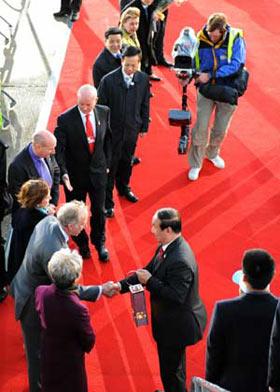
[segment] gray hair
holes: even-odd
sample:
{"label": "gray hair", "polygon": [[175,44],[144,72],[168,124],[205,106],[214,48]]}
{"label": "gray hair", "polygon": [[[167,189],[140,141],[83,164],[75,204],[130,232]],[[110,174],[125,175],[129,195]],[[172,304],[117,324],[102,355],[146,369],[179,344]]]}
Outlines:
{"label": "gray hair", "polygon": [[85,84],[80,87],[77,92],[77,97],[79,98],[83,95],[90,95],[94,97],[98,96],[97,95],[97,90],[94,86],[89,84]]}
{"label": "gray hair", "polygon": [[48,264],[48,271],[52,280],[58,288],[65,289],[71,287],[76,279],[79,277],[82,269],[83,263],[82,257],[78,253],[76,250],[71,251],[71,250],[67,248],[63,248],[53,254]]}
{"label": "gray hair", "polygon": [[38,144],[42,146],[44,146],[50,142],[56,141],[56,138],[53,133],[47,130],[36,131],[32,136],[32,143],[34,144]]}
{"label": "gray hair", "polygon": [[66,203],[60,207],[57,213],[57,218],[59,222],[63,227],[67,227],[70,224],[79,224],[81,217],[88,213],[88,211],[87,207],[83,201],[81,201],[73,200],[73,201]]}

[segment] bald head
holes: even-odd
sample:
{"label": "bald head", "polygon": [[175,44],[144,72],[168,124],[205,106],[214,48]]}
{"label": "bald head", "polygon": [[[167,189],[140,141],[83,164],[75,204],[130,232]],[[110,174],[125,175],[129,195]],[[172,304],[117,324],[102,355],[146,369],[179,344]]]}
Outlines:
{"label": "bald head", "polygon": [[50,131],[46,130],[42,130],[34,133],[32,139],[32,145],[34,153],[41,158],[46,158],[55,153],[56,142],[57,144],[56,138]]}
{"label": "bald head", "polygon": [[83,114],[88,114],[95,108],[97,101],[97,91],[95,87],[91,85],[87,84],[80,87],[77,93],[78,103],[79,108]]}

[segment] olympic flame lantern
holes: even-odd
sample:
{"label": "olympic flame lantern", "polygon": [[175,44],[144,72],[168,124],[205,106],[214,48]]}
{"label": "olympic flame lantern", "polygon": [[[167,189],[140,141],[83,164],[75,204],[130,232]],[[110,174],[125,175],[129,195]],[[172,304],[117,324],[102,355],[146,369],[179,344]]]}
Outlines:
{"label": "olympic flame lantern", "polygon": [[146,302],[145,298],[144,289],[142,285],[141,284],[137,284],[135,285],[130,285],[129,287],[131,299],[131,304],[133,313],[133,317],[136,325],[137,327],[141,326],[149,324],[148,323],[148,317],[146,307]]}

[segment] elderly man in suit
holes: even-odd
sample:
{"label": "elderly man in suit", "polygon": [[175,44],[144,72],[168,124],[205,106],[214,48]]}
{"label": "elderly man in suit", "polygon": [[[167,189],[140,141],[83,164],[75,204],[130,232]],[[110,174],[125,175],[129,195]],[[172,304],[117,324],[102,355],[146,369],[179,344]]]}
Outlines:
{"label": "elderly man in suit", "polygon": [[[62,205],[58,210],[57,217],[53,216],[47,217],[37,224],[30,239],[23,262],[11,284],[11,293],[15,300],[15,318],[20,321],[23,334],[28,365],[28,372],[30,392],[37,392],[41,391],[40,382],[40,324],[38,316],[35,309],[34,296],[35,289],[40,285],[49,285],[51,281],[48,270],[48,263],[54,253],[63,248],[67,248],[67,244],[70,235],[77,236],[86,225],[88,218],[88,212],[84,202],[74,201]],[[114,293],[114,285],[111,281],[99,286],[77,286],[77,293],[81,300],[96,301],[102,294],[110,296]]]}
{"label": "elderly man in suit", "polygon": [[122,30],[116,27],[111,27],[105,31],[105,47],[99,54],[95,60],[93,67],[93,80],[95,86],[97,89],[103,76],[116,69],[121,66],[121,54],[122,38],[123,34]]}
{"label": "elderly man in suit", "polygon": [[42,179],[47,182],[51,190],[51,204],[57,205],[59,196],[60,171],[54,155],[57,141],[54,135],[49,130],[42,130],[33,134],[32,141],[17,155],[11,163],[8,169],[8,177],[9,191],[12,195],[14,200],[13,211],[19,208],[16,196],[19,192],[22,185],[27,181],[31,179]]}
{"label": "elderly man in suit", "polygon": [[211,382],[232,392],[262,392],[267,391],[267,380],[269,343],[273,320],[278,299],[269,292],[269,285],[274,275],[275,265],[273,258],[269,253],[261,249],[252,249],[245,252],[242,263],[242,273],[240,285],[242,294],[235,298],[217,302],[213,314],[207,342],[206,369],[206,379]]}
{"label": "elderly man in suit", "polygon": [[129,202],[137,202],[138,199],[131,190],[129,184],[132,171],[131,162],[136,146],[138,135],[144,136],[148,130],[149,120],[149,101],[150,97],[149,82],[147,75],[139,70],[139,66],[141,59],[141,51],[138,47],[129,46],[124,50],[122,61],[122,67],[112,72],[104,77],[101,82],[98,91],[99,102],[109,107],[111,111],[110,119],[112,131],[112,162],[108,178],[105,206],[106,210],[106,215],[110,217],[114,216],[114,210],[113,191],[115,180],[117,189],[120,195],[125,197]]}
{"label": "elderly man in suit", "polygon": [[[91,204],[91,214],[90,223],[91,229],[90,236],[91,242],[95,247],[98,253],[99,260],[103,262],[109,260],[109,253],[105,246],[105,220],[104,209],[107,174],[109,170],[111,159],[111,132],[109,118],[110,112],[108,107],[97,105],[97,92],[94,86],[88,85],[84,85],[79,88],[77,95],[78,99],[78,104],[61,114],[57,120],[57,126],[54,133],[57,139],[56,157],[60,169],[67,201],[75,199],[85,201],[88,194]],[[85,230],[82,230],[80,234],[71,238],[77,243],[80,253],[83,258],[90,258],[89,239]]]}
{"label": "elderly man in suit", "polygon": [[137,270],[136,274],[119,282],[121,293],[128,292],[130,284],[142,283],[150,293],[152,320],[152,332],[157,345],[161,377],[165,392],[186,392],[186,346],[196,344],[202,337],[206,322],[206,312],[198,292],[198,270],[194,255],[190,247],[181,234],[181,218],[178,211],[172,208],[162,208],[155,213],[152,220],[152,231],[159,245],[151,261],[142,269]]}

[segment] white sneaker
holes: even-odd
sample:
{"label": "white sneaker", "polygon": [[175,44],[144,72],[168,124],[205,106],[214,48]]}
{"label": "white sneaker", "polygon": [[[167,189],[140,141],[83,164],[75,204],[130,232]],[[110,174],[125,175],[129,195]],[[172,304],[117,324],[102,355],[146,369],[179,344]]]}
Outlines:
{"label": "white sneaker", "polygon": [[225,168],[225,162],[218,154],[215,158],[211,159],[209,159],[213,164],[216,168],[223,169]]}
{"label": "white sneaker", "polygon": [[189,180],[194,181],[198,179],[201,168],[191,168],[188,173],[188,176]]}

